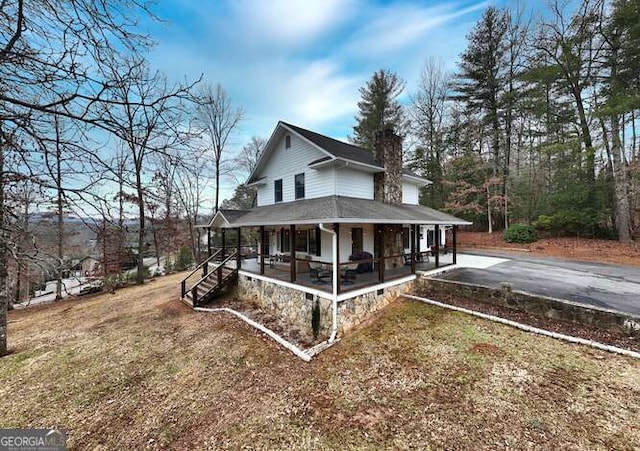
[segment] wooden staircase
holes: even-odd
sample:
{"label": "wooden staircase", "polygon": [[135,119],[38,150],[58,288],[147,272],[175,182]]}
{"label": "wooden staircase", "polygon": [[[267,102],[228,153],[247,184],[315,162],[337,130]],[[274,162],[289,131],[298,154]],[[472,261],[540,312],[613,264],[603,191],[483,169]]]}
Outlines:
{"label": "wooden staircase", "polygon": [[236,264],[237,252],[232,253],[220,261],[221,257],[221,251],[218,251],[195,268],[181,283],[181,296],[183,301],[194,308],[205,304],[217,296],[224,292],[230,287],[235,285],[237,281],[238,270]]}

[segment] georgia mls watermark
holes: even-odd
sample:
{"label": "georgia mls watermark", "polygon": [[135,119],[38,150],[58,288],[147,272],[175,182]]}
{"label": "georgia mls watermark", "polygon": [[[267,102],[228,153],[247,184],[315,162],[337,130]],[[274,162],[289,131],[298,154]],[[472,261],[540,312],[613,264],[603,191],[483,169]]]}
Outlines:
{"label": "georgia mls watermark", "polygon": [[66,451],[66,431],[59,429],[0,429],[0,451]]}

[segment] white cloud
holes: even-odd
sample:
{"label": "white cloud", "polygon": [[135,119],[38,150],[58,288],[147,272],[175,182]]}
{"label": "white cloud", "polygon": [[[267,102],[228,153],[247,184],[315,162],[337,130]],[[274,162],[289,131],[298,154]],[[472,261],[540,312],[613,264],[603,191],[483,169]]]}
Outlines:
{"label": "white cloud", "polygon": [[232,10],[242,26],[243,30],[251,35],[267,41],[293,47],[303,44],[326,33],[348,20],[354,12],[355,1],[351,0],[239,0],[230,0]]}
{"label": "white cloud", "polygon": [[297,120],[309,126],[321,125],[326,122],[351,114],[355,111],[358,98],[358,78],[340,74],[340,69],[336,64],[325,61],[319,61],[302,68],[287,84],[287,91],[290,95],[293,116]]}
{"label": "white cloud", "polygon": [[[284,120],[333,136],[343,136],[352,132],[359,94],[358,90],[380,67],[392,70],[408,81],[406,94],[413,92],[420,70],[428,56],[441,57],[447,67],[452,67],[466,43],[465,36],[477,18],[478,12],[488,4],[481,0],[429,3],[392,0],[383,4],[356,0],[231,0],[212,2],[206,7],[196,0],[170,0],[161,3],[166,12],[179,11],[173,24],[154,27],[159,44],[152,54],[155,65],[181,80],[187,73],[192,80],[204,72],[207,82],[222,84],[234,102],[246,110],[246,119],[241,123],[239,134],[233,137],[229,152],[233,153],[244,145],[252,135],[269,136],[278,120]],[[230,196],[236,184],[225,176],[222,186],[223,197]]]}
{"label": "white cloud", "polygon": [[376,12],[371,21],[356,33],[353,40],[347,47],[348,51],[355,56],[378,56],[400,51],[407,47],[414,46],[422,40],[429,32],[442,26],[455,19],[486,7],[489,2],[483,1],[460,9],[460,3],[453,2],[427,8],[416,6],[412,4],[394,3]]}
{"label": "white cloud", "polygon": [[[230,0],[214,3],[214,7],[204,8],[194,0],[174,0],[184,17],[157,33],[160,43],[153,53],[154,62],[180,79],[188,72],[192,79],[204,71],[207,82],[222,84],[236,104],[240,105],[246,110],[246,120],[241,124],[240,135],[234,137],[231,151],[238,149],[253,135],[268,137],[278,120],[282,119],[329,135],[340,136],[351,133],[359,97],[358,88],[367,81],[375,70],[385,68],[395,71],[408,82],[405,97],[413,91],[421,69],[427,56],[441,57],[447,67],[453,67],[466,42],[464,37],[477,18],[478,11],[487,5],[481,0],[467,0],[430,4],[396,1],[383,4],[365,3],[360,0],[317,0],[299,1],[271,0]],[[164,6],[171,10],[171,2]]]}

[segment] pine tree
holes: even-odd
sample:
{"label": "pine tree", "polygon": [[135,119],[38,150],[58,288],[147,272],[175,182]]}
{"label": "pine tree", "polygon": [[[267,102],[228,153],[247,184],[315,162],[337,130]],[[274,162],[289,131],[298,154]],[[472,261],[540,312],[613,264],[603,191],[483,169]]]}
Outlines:
{"label": "pine tree", "polygon": [[460,71],[457,77],[458,83],[456,87],[460,98],[464,100],[469,108],[480,113],[491,130],[491,140],[492,164],[494,171],[494,175],[498,175],[500,164],[500,117],[501,99],[507,64],[505,56],[507,51],[506,35],[508,28],[508,18],[505,12],[494,7],[489,7],[468,37],[469,43],[467,49],[462,55],[459,65]]}
{"label": "pine tree", "polygon": [[[508,48],[507,33],[509,29],[509,16],[507,12],[493,7],[489,7],[468,37],[469,43],[466,51],[462,54],[456,88],[459,98],[465,102],[468,110],[479,115],[484,125],[488,126],[490,139],[489,145],[490,151],[490,157],[493,179],[507,175],[507,160],[501,146],[504,141],[501,124],[501,118],[504,108],[505,84],[509,67],[509,62],[507,56]],[[487,210],[490,233],[492,221],[491,215],[492,205]],[[506,181],[502,180],[502,198],[505,199]],[[494,189],[501,185],[493,180],[488,189]],[[494,194],[487,192],[487,197],[493,198]],[[505,202],[496,202],[503,205]]]}
{"label": "pine tree", "polygon": [[618,70],[618,76],[621,90],[625,97],[625,108],[629,111],[640,108],[640,0],[618,0],[613,3],[612,26],[620,29],[620,42]]}
{"label": "pine tree", "polygon": [[356,117],[357,123],[354,127],[354,136],[352,140],[355,144],[366,149],[373,150],[375,142],[375,135],[377,131],[392,128],[399,134],[402,135],[406,126],[403,109],[398,100],[406,85],[405,81],[389,70],[382,69],[374,73],[365,86],[360,88],[361,99],[358,103],[359,112]]}
{"label": "pine tree", "polygon": [[[637,108],[640,98],[637,91],[640,66],[638,61],[640,40],[640,27],[637,23],[640,1],[636,0],[621,0],[614,3],[613,14],[607,18],[603,12],[600,18],[601,24],[600,28],[603,41],[605,54],[602,78],[603,91],[607,100],[599,112],[600,118],[608,116],[610,127],[610,144],[607,148],[613,177],[615,223],[619,240],[624,241],[631,241],[631,211],[629,189],[628,166],[621,137],[622,115]],[[605,124],[602,118],[600,123]]]}

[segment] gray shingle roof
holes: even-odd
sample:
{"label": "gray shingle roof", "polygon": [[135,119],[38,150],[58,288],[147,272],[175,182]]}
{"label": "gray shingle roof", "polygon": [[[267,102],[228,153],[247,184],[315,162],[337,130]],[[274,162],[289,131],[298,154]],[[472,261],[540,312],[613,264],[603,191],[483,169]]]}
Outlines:
{"label": "gray shingle roof", "polygon": [[329,137],[288,123],[282,122],[282,124],[290,128],[318,146],[330,153],[336,157],[374,166],[378,167],[382,167],[380,164],[374,161],[372,152],[367,150]]}
{"label": "gray shingle roof", "polygon": [[[372,152],[362,148],[306,129],[281,121],[278,126],[283,126],[298,134],[325,151],[330,155],[318,159],[309,164],[313,164],[334,159],[341,160],[345,160],[378,168],[381,172],[385,168],[375,161]],[[251,184],[263,178],[258,176],[260,173],[261,162],[265,155],[263,154],[256,168],[249,178],[246,184]],[[426,182],[428,181],[419,175],[404,168],[402,174],[417,178]],[[272,139],[278,129],[277,126]]]}
{"label": "gray shingle roof", "polygon": [[322,222],[331,223],[370,223],[470,225],[471,223],[427,207],[407,204],[397,205],[386,204],[378,201],[340,196],[329,196],[320,198],[300,200],[257,207],[239,216],[233,221],[229,221],[229,227],[270,225],[315,224]]}
{"label": "gray shingle roof", "polygon": [[243,210],[223,209],[219,209],[217,213],[213,217],[210,222],[208,226],[210,227],[215,226],[225,225],[225,223],[232,223],[236,221],[251,210]]}
{"label": "gray shingle roof", "polygon": [[[340,141],[318,133],[284,122],[281,123],[288,127],[331,154],[336,158],[348,160],[384,169],[382,165],[375,161],[372,152],[366,149]],[[417,174],[404,168],[402,174],[420,178],[424,178]],[[327,160],[329,158],[325,157],[310,163],[312,164]]]}

